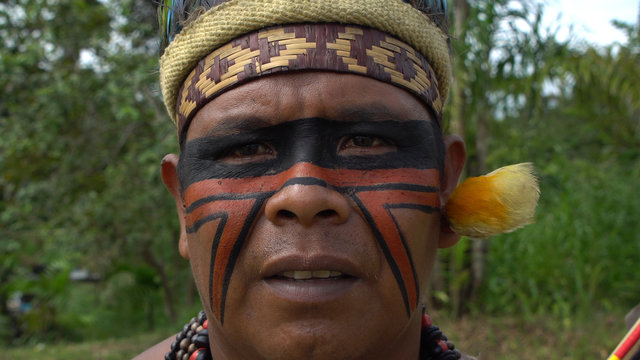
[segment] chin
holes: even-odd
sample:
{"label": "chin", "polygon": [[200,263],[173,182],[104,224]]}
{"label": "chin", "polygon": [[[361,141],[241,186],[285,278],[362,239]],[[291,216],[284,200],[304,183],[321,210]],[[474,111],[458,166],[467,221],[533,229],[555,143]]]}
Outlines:
{"label": "chin", "polygon": [[[220,330],[230,338],[228,343],[243,344],[237,352],[243,354],[238,358],[253,359],[389,359],[387,351],[394,347],[394,343],[402,343],[410,326],[412,319],[408,319],[401,303],[386,307],[380,303],[362,301],[359,296],[352,299],[343,299],[324,304],[278,304],[277,298],[264,302],[262,307],[249,307],[237,312],[229,308],[228,319]],[[267,299],[256,294],[262,301]]]}
{"label": "chin", "polygon": [[[379,341],[371,343],[371,339],[364,336],[361,328],[338,322],[326,320],[302,320],[291,323],[281,324],[274,332],[264,328],[264,338],[259,339],[253,338],[257,357],[250,356],[246,358],[279,359],[371,359],[372,348],[377,348],[381,345]],[[364,342],[366,338],[369,342]]]}

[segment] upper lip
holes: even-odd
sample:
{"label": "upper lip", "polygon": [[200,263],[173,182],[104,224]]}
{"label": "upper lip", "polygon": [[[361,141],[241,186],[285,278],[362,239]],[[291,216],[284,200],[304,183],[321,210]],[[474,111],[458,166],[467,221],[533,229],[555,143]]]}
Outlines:
{"label": "upper lip", "polygon": [[343,275],[348,276],[361,278],[363,275],[356,264],[350,259],[343,255],[323,254],[286,254],[267,259],[261,269],[261,276],[264,278],[269,278],[287,271],[318,271],[325,270],[341,272]]}

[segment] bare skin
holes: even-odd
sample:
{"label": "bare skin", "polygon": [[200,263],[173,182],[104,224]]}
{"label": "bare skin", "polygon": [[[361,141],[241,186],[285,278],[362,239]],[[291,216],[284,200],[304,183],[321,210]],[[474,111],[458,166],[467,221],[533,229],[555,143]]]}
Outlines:
{"label": "bare skin", "polygon": [[[387,135],[377,128],[388,122],[397,127],[420,126],[433,121],[429,111],[418,99],[404,90],[363,76],[316,72],[274,75],[256,80],[224,93],[210,102],[197,113],[188,129],[184,151],[193,157],[181,160],[173,153],[165,157],[162,168],[163,181],[175,199],[182,228],[179,249],[183,257],[189,259],[210,325],[211,352],[214,359],[414,359],[418,357],[421,313],[419,304],[430,275],[437,248],[452,246],[459,238],[443,226],[438,208],[442,206],[457,183],[465,155],[463,142],[457,137],[444,137],[443,171],[425,166],[403,165],[388,169],[374,159],[395,154],[414,154],[413,149],[431,149],[432,144],[405,144],[404,135]],[[187,180],[198,176],[193,171],[219,166],[244,174],[261,165],[279,161],[286,155],[298,160],[283,170],[243,176],[217,172],[212,180]],[[377,188],[404,180],[429,188],[434,194],[414,193],[410,190],[364,191],[363,183]],[[289,149],[314,152],[310,142],[339,161],[333,166],[288,153]],[[191,151],[196,144],[219,143],[239,137],[250,141],[232,142],[211,160],[197,151]],[[160,359],[168,349],[173,336],[140,355],[138,359]],[[271,135],[270,129],[288,129],[310,140],[285,139],[285,145]],[[346,129],[344,135],[320,141],[313,136],[319,131],[334,132],[333,121]],[[241,188],[259,200],[217,200],[207,204],[208,199],[226,199]],[[196,165],[184,168],[178,177],[179,161],[192,161]],[[378,203],[395,205],[378,212],[372,204]],[[223,232],[217,215],[223,213],[227,218]],[[367,124],[369,130],[358,134],[356,124]],[[235,246],[240,250],[225,252],[225,245]],[[307,277],[308,273],[317,274],[305,279],[294,279],[293,274]],[[404,206],[415,197],[420,205]],[[222,247],[212,252],[216,237]],[[247,218],[248,209],[257,209],[252,218]],[[371,169],[358,165],[370,161]],[[332,272],[333,277],[325,278],[325,272]]]}

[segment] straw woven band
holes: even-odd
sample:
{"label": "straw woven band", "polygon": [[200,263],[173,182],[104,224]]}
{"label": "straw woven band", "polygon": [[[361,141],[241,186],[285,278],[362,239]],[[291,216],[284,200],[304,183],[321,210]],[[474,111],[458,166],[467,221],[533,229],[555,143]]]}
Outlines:
{"label": "straw woven band", "polygon": [[212,8],[184,27],[167,48],[160,60],[160,83],[166,107],[172,119],[177,123],[176,103],[178,99],[178,93],[186,78],[200,60],[225,44],[242,35],[271,26],[290,24],[319,23],[330,23],[353,24],[375,29],[401,40],[422,54],[432,68],[438,81],[437,86],[444,104],[447,96],[450,82],[451,67],[449,53],[448,37],[428,16],[401,0],[230,0]]}
{"label": "straw woven band", "polygon": [[265,29],[242,36],[217,49],[200,61],[188,76],[180,90],[176,107],[179,135],[186,129],[196,112],[212,99],[223,92],[257,77],[287,71],[312,70],[330,71],[359,74],[392,84],[407,90],[417,96],[430,108],[439,124],[441,119],[442,103],[434,71],[423,56],[405,43],[377,30],[337,24],[307,24],[305,25],[293,25]]}

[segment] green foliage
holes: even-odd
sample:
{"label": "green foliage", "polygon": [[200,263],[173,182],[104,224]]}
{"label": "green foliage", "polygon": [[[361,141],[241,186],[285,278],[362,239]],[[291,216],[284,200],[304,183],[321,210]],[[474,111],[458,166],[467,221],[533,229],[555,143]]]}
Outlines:
{"label": "green foliage", "polygon": [[[541,163],[543,197],[538,210],[536,223],[525,229],[496,238],[492,244],[489,273],[482,303],[486,309],[492,312],[532,315],[549,314],[566,320],[578,314],[587,316],[595,310],[608,311],[619,308],[631,308],[637,301],[640,279],[639,273],[628,271],[636,266],[640,245],[636,216],[640,210],[640,201],[634,188],[629,186],[640,174],[640,164],[636,163],[635,169],[621,169],[604,165],[594,167],[593,163],[581,160],[572,162],[557,159],[554,165],[546,169]],[[562,168],[557,167],[558,162],[562,164]]]}
{"label": "green foliage", "polygon": [[474,246],[466,240],[441,254],[446,269],[447,295],[436,294],[455,315],[466,308],[482,312],[520,314],[530,317],[541,314],[552,314],[568,321],[576,315],[585,315],[596,310],[627,309],[639,300],[638,277],[632,271],[640,242],[635,217],[640,209],[636,186],[640,168],[640,61],[639,24],[616,24],[628,34],[628,42],[598,49],[585,44],[559,43],[553,38],[554,29],[542,29],[541,19],[544,9],[541,5],[528,1],[486,1],[468,2],[460,0],[456,4],[467,3],[470,9],[463,36],[456,43],[456,80],[465,88],[462,99],[450,113],[463,112],[466,117],[463,128],[469,154],[467,169],[471,176],[482,172],[483,141],[487,146],[486,171],[508,164],[527,161],[533,161],[541,174],[542,195],[536,223],[522,230],[491,239],[483,284],[479,296],[465,305],[463,300],[469,295]]}
{"label": "green foliage", "polygon": [[[0,86],[3,96],[0,106],[0,126],[3,136],[0,146],[0,239],[0,301],[5,319],[8,315],[4,306],[8,297],[17,292],[33,296],[32,309],[20,318],[25,338],[65,338],[102,336],[129,331],[149,327],[148,317],[156,323],[175,317],[174,304],[162,305],[175,299],[163,295],[183,292],[185,282],[178,279],[189,278],[187,266],[177,255],[177,225],[171,200],[162,189],[159,173],[160,158],[164,154],[176,150],[175,137],[159,96],[157,81],[157,49],[153,3],[127,1],[110,4],[93,0],[62,1],[25,0],[4,2],[0,7]],[[69,270],[81,268],[104,276],[104,282],[96,289],[68,281]],[[116,269],[132,279],[124,283],[121,277],[110,276]],[[169,281],[159,281],[159,273],[172,275]],[[98,326],[99,332],[74,331]],[[43,268],[44,272],[34,273],[34,268]],[[119,308],[127,311],[120,317]],[[137,264],[125,268],[121,264]]]}
{"label": "green foliage", "polygon": [[[630,38],[627,44],[598,49],[570,50],[562,60],[562,72],[556,78],[562,91],[546,95],[544,106],[540,106],[531,117],[509,117],[495,124],[490,163],[497,165],[522,161],[533,161],[540,171],[542,195],[535,224],[514,233],[501,236],[492,240],[487,280],[481,303],[475,308],[491,312],[533,315],[550,314],[568,321],[577,315],[588,316],[595,311],[611,311],[615,309],[629,309],[640,300],[640,275],[631,270],[636,266],[640,247],[640,239],[636,218],[640,208],[637,186],[640,170],[640,86],[637,82],[640,55],[637,38]],[[630,26],[629,34],[637,34],[638,25]]]}

